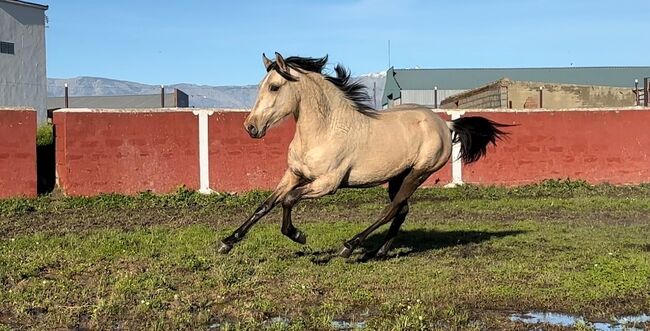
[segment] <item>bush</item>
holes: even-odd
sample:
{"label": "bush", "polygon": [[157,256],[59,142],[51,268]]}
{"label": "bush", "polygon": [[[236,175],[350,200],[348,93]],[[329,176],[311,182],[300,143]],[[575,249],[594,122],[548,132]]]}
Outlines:
{"label": "bush", "polygon": [[43,146],[52,145],[54,142],[53,127],[51,124],[44,124],[37,129],[37,136],[36,140],[37,146]]}

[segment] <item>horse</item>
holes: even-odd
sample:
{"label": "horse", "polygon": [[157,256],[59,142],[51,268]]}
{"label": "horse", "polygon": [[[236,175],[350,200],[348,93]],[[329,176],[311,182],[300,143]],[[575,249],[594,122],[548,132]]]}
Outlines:
{"label": "horse", "polygon": [[256,102],[244,122],[244,128],[252,138],[259,139],[271,128],[286,117],[293,116],[296,122],[295,133],[288,150],[287,169],[274,191],[239,228],[220,242],[219,253],[228,253],[236,243],[242,240],[251,227],[278,204],[283,205],[281,232],[295,242],[305,244],[308,236],[292,224],[292,209],[301,199],[313,199],[334,193],[340,188],[367,188],[387,183],[390,201],[373,224],[344,243],[337,255],[346,258],[377,228],[392,221],[382,245],[370,253],[370,258],[382,258],[386,256],[409,211],[409,198],[426,179],[449,161],[453,143],[460,143],[460,158],[467,164],[477,161],[486,154],[487,146],[501,140],[507,133],[499,128],[507,126],[482,117],[475,116],[446,121],[426,107],[414,104],[406,104],[379,111],[369,106],[370,98],[364,85],[352,79],[349,71],[339,63],[333,76],[323,72],[329,57],[315,58],[294,56],[286,58],[276,52],[273,62],[262,53],[266,74],[260,84]]}

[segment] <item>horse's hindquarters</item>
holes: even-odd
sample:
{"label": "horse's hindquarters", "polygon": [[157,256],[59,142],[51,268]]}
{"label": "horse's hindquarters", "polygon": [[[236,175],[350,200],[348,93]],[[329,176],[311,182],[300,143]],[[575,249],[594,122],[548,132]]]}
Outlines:
{"label": "horse's hindquarters", "polygon": [[384,183],[410,169],[416,169],[423,172],[432,172],[440,168],[448,159],[451,152],[451,138],[449,130],[445,122],[438,116],[428,111],[423,111],[419,110],[389,112],[374,120],[365,135],[359,139],[356,146],[351,169],[347,181],[349,186],[359,187],[367,184],[373,186]]}

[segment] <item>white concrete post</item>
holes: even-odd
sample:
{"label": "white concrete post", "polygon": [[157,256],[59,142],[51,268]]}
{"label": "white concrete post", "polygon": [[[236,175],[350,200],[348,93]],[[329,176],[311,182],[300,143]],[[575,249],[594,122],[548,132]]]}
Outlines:
{"label": "white concrete post", "polygon": [[[452,182],[445,187],[455,187],[463,184],[462,175],[462,160],[460,159],[461,147],[460,142],[452,145],[452,156],[451,154],[452,161]],[[460,118],[464,113],[464,111],[450,111],[446,113],[451,116],[452,121]]]}
{"label": "white concrete post", "polygon": [[192,110],[194,115],[198,115],[198,122],[199,128],[198,132],[199,146],[199,159],[200,181],[200,187],[199,192],[205,194],[213,193],[214,191],[209,188],[210,183],[209,178],[209,144],[208,121],[208,116],[212,115],[215,111],[204,109]]}

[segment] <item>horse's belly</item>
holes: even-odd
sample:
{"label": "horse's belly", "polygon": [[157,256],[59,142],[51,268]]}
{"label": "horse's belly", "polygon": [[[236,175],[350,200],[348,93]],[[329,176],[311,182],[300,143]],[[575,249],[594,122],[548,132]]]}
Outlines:
{"label": "horse's belly", "polygon": [[405,159],[398,160],[397,158],[394,160],[387,160],[385,159],[380,162],[360,162],[354,165],[351,169],[348,177],[346,181],[346,186],[353,187],[368,187],[378,185],[386,182],[392,178],[400,174],[409,168],[409,162]]}

